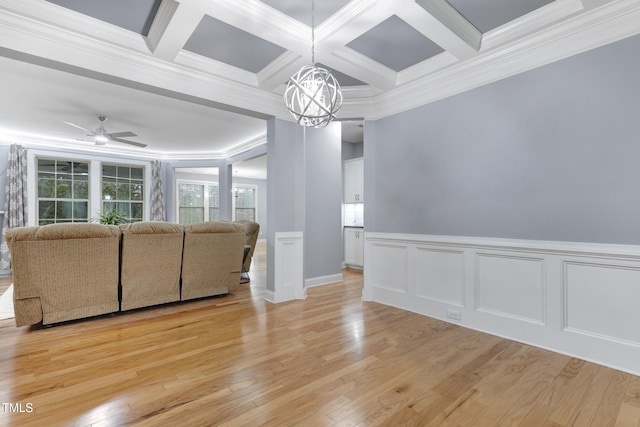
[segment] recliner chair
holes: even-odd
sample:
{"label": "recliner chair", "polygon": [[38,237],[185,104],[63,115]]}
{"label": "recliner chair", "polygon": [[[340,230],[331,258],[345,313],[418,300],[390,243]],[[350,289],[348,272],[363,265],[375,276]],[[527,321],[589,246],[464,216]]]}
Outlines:
{"label": "recliner chair", "polygon": [[259,234],[260,224],[249,220],[237,220],[232,223],[242,225],[245,229],[245,245],[250,247],[247,256],[244,258],[242,268],[241,279],[240,283],[246,283],[250,281],[249,273],[253,255]]}

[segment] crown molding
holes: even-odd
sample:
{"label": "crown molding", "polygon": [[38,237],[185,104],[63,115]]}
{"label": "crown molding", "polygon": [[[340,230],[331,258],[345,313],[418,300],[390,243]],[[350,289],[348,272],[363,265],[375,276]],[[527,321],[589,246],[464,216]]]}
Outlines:
{"label": "crown molding", "polygon": [[233,76],[229,80],[246,85],[256,87],[258,86],[258,80],[256,74],[216,60],[211,59],[189,51],[181,50],[175,59],[176,63],[183,65],[189,68],[209,74],[221,76]]}
{"label": "crown molding", "polygon": [[398,87],[421,78],[425,76],[430,75],[447,67],[452,66],[458,62],[458,59],[450,53],[445,51],[426,61],[419,63],[399,72],[397,77]]}
{"label": "crown molding", "polygon": [[375,97],[375,116],[364,116],[370,121],[405,111],[523,72],[635,35],[640,33],[640,3],[636,0],[620,0],[577,16],[566,21],[549,27],[530,36],[513,41],[493,50],[483,52],[475,58],[447,67],[435,73]]}
{"label": "crown molding", "polygon": [[[127,82],[132,82],[142,87],[154,87],[165,93],[177,93],[188,96],[204,99],[222,108],[226,105],[269,116],[284,117],[288,115],[280,97],[275,94],[255,89],[258,83],[253,76],[251,84],[242,83],[202,70],[202,64],[187,54],[181,55],[181,60],[190,64],[172,63],[152,56],[147,53],[143,55],[137,50],[99,40],[84,34],[80,34],[39,21],[0,9],[0,37],[4,48],[47,60],[59,64],[61,70],[68,71],[73,68],[76,74],[81,74],[81,70],[87,70],[92,77],[103,76],[105,81],[116,82],[121,79]],[[144,51],[148,52],[146,44],[139,38]]]}
{"label": "crown molding", "polygon": [[81,141],[74,139],[53,137],[49,135],[41,135],[0,129],[0,144],[3,140],[6,144],[19,143],[28,148],[62,149],[68,151],[93,154],[103,154],[149,159],[182,160],[222,160],[230,158],[267,144],[266,132],[242,142],[229,146],[225,151],[197,152],[189,152],[179,151],[171,152],[129,147],[109,144],[102,146],[86,141]]}
{"label": "crown molding", "polygon": [[[257,36],[292,49],[256,75],[182,50],[173,63],[149,54],[149,41],[139,35],[57,6],[43,0],[2,0],[0,7],[0,51],[15,59],[37,62],[38,58],[61,70],[102,80],[232,111],[243,110],[246,114],[263,117],[274,116],[284,120],[292,120],[284,105],[280,91],[290,68],[307,58],[310,42],[310,28],[257,0],[202,0],[207,13],[233,23]],[[366,31],[382,18],[399,10],[423,8],[412,0],[403,0],[402,9],[396,3],[379,0],[352,0],[341,11],[346,14],[331,18],[320,26],[317,34],[322,37],[318,50],[322,62],[369,84],[363,87],[343,88],[344,102],[339,117],[363,117],[368,120],[378,119],[423,105],[640,33],[640,2],[636,0],[557,0],[521,18],[485,34],[478,53],[459,63],[451,52],[446,52],[398,73],[347,47],[338,48]],[[226,153],[205,153],[203,157],[222,156]],[[240,143],[238,150],[253,146]],[[190,158],[199,154],[183,153]]]}
{"label": "crown molding", "polygon": [[584,6],[581,0],[556,0],[546,5],[510,22],[488,32],[483,35],[480,51],[489,51],[512,41],[541,30],[541,29],[569,16],[584,10]]}
{"label": "crown molding", "polygon": [[52,22],[59,31],[65,30],[74,36],[87,37],[117,45],[141,53],[147,53],[148,49],[143,36],[132,31],[125,31],[121,28],[86,15],[59,6],[48,1],[26,0],[2,0],[0,7],[0,17],[4,14],[14,17],[16,21],[23,20],[31,20],[35,25],[53,28]]}

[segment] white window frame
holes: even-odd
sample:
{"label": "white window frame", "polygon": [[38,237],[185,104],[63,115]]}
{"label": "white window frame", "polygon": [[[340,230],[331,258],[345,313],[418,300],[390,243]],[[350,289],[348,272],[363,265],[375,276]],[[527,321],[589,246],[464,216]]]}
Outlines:
{"label": "white window frame", "polygon": [[[180,178],[176,179],[175,196],[175,202],[176,222],[180,224],[180,197],[179,188],[181,184],[190,184],[203,185],[206,187],[213,185],[214,186],[220,187],[219,182],[215,181],[210,181],[187,179]],[[254,184],[242,184],[241,183],[232,185],[232,191],[236,188],[249,188],[254,190],[254,202],[255,222],[259,218],[258,214],[258,186]],[[209,208],[209,193],[208,188],[205,188],[205,213],[204,220],[208,222]],[[232,205],[231,212],[232,210],[232,221],[236,221],[236,213],[235,198],[232,193],[231,201]]]}
{"label": "white window frame", "polygon": [[[232,185],[232,193],[237,188],[248,188],[254,190],[254,221],[257,222],[258,217],[258,186],[254,184],[245,184],[239,183]],[[232,220],[235,221],[236,219],[236,199],[234,194],[232,194]]]}
{"label": "white window frame", "polygon": [[144,205],[143,220],[149,221],[151,213],[150,193],[152,179],[150,162],[123,158],[100,156],[70,152],[30,149],[27,152],[27,191],[28,197],[27,216],[27,225],[37,225],[38,216],[37,197],[37,159],[44,159],[77,162],[85,162],[89,164],[89,203],[88,208],[89,220],[97,216],[101,208],[102,186],[102,163],[144,168],[144,192],[143,201]]}
{"label": "white window frame", "polygon": [[176,223],[180,224],[180,185],[185,184],[203,185],[205,187],[204,196],[204,220],[205,222],[209,220],[209,186],[215,186],[219,188],[219,183],[215,181],[205,181],[199,180],[185,179],[179,178],[181,179],[176,179],[175,196],[175,201]]}

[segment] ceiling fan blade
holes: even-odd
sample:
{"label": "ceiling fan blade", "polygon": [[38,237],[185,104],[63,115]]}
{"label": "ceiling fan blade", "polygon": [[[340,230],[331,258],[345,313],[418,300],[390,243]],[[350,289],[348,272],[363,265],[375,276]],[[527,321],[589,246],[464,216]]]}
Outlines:
{"label": "ceiling fan blade", "polygon": [[147,146],[146,144],[136,142],[118,138],[110,138],[111,141],[114,141],[118,142],[135,146],[143,148]]}
{"label": "ceiling fan blade", "polygon": [[66,121],[62,122],[64,123],[71,126],[82,130],[89,133],[89,134],[93,135],[94,133],[94,132],[80,126],[70,122]]}
{"label": "ceiling fan blade", "polygon": [[137,136],[136,134],[130,131],[125,131],[127,132],[122,132],[110,133],[106,136],[108,136],[112,138],[130,137],[134,137]]}

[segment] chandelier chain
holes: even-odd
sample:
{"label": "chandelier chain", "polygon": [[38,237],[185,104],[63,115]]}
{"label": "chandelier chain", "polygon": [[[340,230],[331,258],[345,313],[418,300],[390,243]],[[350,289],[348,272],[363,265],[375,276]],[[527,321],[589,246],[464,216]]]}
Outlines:
{"label": "chandelier chain", "polygon": [[286,108],[301,126],[310,126],[318,128],[325,127],[334,119],[343,102],[343,97],[338,82],[328,69],[315,66],[315,1],[311,0],[312,15],[311,20],[311,55],[312,65],[305,65],[296,73],[289,78],[283,96]]}
{"label": "chandelier chain", "polygon": [[311,56],[312,60],[311,61],[312,65],[315,65],[315,4],[314,0],[312,0],[312,14],[311,21],[312,19],[311,26],[311,39],[312,43],[311,50]]}

